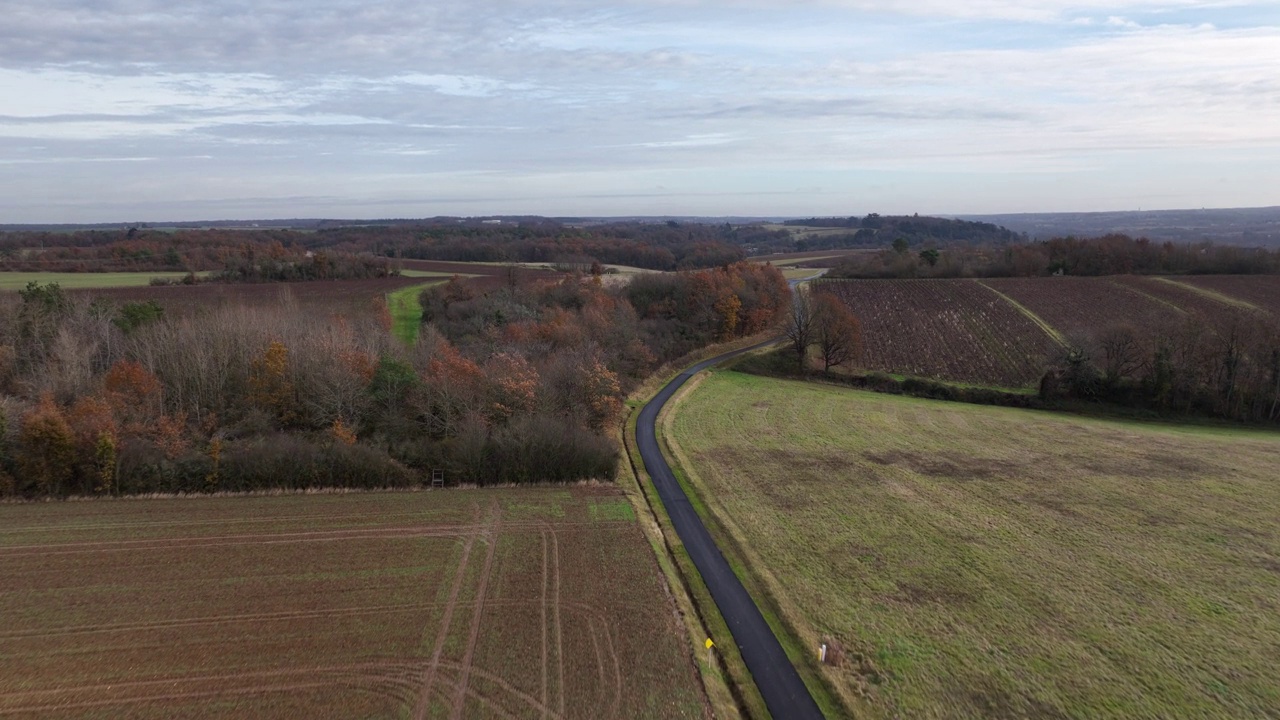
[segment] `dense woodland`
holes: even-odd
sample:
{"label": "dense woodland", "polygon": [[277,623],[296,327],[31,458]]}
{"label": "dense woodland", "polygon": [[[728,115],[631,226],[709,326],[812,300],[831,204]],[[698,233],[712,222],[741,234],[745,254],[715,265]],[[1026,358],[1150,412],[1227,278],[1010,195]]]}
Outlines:
{"label": "dense woodland", "polygon": [[[567,265],[618,264],[665,271],[715,267],[742,260],[746,253],[734,242],[739,231],[727,226],[630,223],[577,228],[546,221],[511,224],[453,223],[348,226],[307,231],[283,229],[184,229],[171,232],[136,228],[71,232],[17,231],[0,233],[0,271],[164,271],[221,272],[238,279],[247,267],[271,262],[303,265],[303,258],[322,255],[330,260],[330,270],[346,268],[351,258],[362,256],[474,262],[562,263]],[[246,279],[289,279],[274,271],[252,270]]]}
{"label": "dense woodland", "polygon": [[804,228],[848,229],[849,233],[825,233],[797,238],[786,245],[776,241],[769,243],[769,252],[791,252],[860,247],[882,247],[898,241],[908,247],[957,244],[978,245],[1000,245],[1019,242],[1024,237],[1008,229],[989,223],[925,216],[882,216],[872,212],[865,217],[831,218],[814,218],[786,221],[783,225],[800,230]]}
{"label": "dense woodland", "polygon": [[835,278],[946,278],[969,277],[1027,277],[1057,275],[1093,276],[1127,274],[1280,274],[1280,250],[1214,245],[1209,243],[1179,244],[1170,242],[1158,243],[1146,239],[1115,234],[1092,238],[1063,238],[1001,246],[946,245],[916,249],[901,241],[878,252],[848,256],[826,275]]}
{"label": "dense woodland", "polygon": [[598,277],[575,275],[552,281],[516,282],[482,294],[472,282],[453,280],[422,295],[426,323],[412,348],[392,338],[388,322],[355,324],[286,304],[220,307],[196,316],[172,317],[156,302],[118,306],[69,295],[55,285],[32,284],[0,307],[0,495],[49,496],[162,492],[202,492],[323,486],[385,487],[417,484],[431,469],[445,469],[448,481],[474,483],[556,481],[614,477],[619,455],[612,436],[625,393],[662,363],[705,344],[761,331],[779,319],[791,295],[781,274],[770,266],[738,263],[711,270],[639,277],[627,285],[605,286]]}

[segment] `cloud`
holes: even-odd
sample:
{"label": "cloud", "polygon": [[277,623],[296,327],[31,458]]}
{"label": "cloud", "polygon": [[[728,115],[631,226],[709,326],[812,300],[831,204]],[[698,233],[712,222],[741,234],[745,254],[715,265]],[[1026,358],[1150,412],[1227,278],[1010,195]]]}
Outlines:
{"label": "cloud", "polygon": [[[266,198],[251,209],[303,198],[347,198],[353,207],[371,207],[409,187],[433,198],[551,199],[648,197],[658,184],[693,197],[751,197],[814,184],[803,173],[823,174],[828,197],[840,197],[841,178],[862,172],[911,174],[922,179],[934,172],[1079,176],[1081,184],[1124,153],[1153,153],[1167,159],[1245,147],[1280,162],[1280,26],[1265,20],[1267,3],[1184,0],[981,0],[733,2],[726,0],[515,0],[357,3],[352,0],[223,0],[177,5],[151,0],[51,0],[10,9],[0,29],[0,162],[30,170],[34,185],[0,179],[0,191],[33,205],[98,195],[101,208],[143,197],[162,204],[181,188],[183,208],[254,188]],[[523,192],[521,183],[565,183],[554,192]],[[705,184],[671,182],[665,174],[689,174]],[[469,194],[451,193],[461,181]]]}

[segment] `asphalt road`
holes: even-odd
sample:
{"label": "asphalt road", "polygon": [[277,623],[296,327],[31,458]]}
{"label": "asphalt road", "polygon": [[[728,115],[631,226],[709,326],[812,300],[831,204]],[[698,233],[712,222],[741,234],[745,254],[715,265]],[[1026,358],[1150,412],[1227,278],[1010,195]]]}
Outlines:
{"label": "asphalt road", "polygon": [[[675,529],[717,605],[772,716],[780,720],[793,718],[822,719],[823,715],[757,607],[719,550],[676,479],[661,452],[656,437],[656,419],[663,406],[688,379],[704,369],[727,359],[776,342],[771,340],[751,347],[721,355],[692,366],[669,383],[642,409],[637,422],[637,444],[646,469],[651,477]],[[724,638],[712,638],[718,642],[725,642]]]}

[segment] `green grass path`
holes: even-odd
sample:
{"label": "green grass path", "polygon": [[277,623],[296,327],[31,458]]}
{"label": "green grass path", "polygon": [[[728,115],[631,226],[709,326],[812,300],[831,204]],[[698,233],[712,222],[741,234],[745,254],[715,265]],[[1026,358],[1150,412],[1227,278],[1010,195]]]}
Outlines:
{"label": "green grass path", "polygon": [[442,280],[435,281],[411,286],[396,290],[386,295],[387,303],[392,319],[392,331],[395,336],[406,343],[411,345],[416,342],[422,318],[422,309],[418,301],[419,294],[425,289],[444,281]]}

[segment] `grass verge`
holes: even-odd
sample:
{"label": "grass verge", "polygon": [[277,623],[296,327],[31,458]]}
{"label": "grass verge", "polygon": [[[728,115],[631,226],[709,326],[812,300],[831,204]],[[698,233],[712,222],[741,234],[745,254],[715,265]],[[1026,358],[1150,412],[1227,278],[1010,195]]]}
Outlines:
{"label": "grass verge", "polygon": [[[628,457],[623,469],[624,482],[663,573],[689,632],[689,638],[694,647],[694,657],[714,715],[723,718],[746,718],[766,720],[770,714],[735,644],[729,640],[732,636],[709,591],[675,531],[639,455],[635,440],[638,411],[663,387],[687,367],[704,359],[752,345],[777,334],[775,330],[755,336],[702,349],[662,367],[633,392],[628,402],[628,411],[620,427],[623,445]],[[716,651],[709,654],[702,648],[706,638],[717,639]]]}
{"label": "grass verge", "polygon": [[818,647],[823,638],[798,626],[790,619],[797,616],[796,610],[790,607],[774,576],[744,540],[745,535],[735,527],[732,521],[703,482],[672,431],[672,422],[682,402],[694,392],[706,378],[720,369],[710,369],[690,379],[671,399],[658,418],[658,438],[674,474],[736,575],[748,591],[824,715],[830,718],[849,717],[859,709],[857,698],[851,695],[843,696],[838,692],[838,684],[823,675],[816,660]]}

